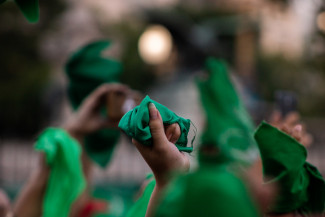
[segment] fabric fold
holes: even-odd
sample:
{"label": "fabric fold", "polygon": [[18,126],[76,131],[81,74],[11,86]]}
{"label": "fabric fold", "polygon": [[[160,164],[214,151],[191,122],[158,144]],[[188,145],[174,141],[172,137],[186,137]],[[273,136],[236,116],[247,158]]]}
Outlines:
{"label": "fabric fold", "polygon": [[166,107],[158,103],[153,100],[148,96],[146,96],[139,105],[125,114],[120,121],[118,126],[129,136],[135,139],[142,144],[148,146],[152,145],[152,137],[149,126],[149,111],[148,106],[150,102],[155,104],[156,108],[158,109],[162,118],[164,124],[168,125],[176,123],[180,126],[181,134],[178,140],[175,144],[180,151],[190,152],[194,149],[191,147],[187,147],[188,140],[187,138],[190,127],[190,120],[178,116],[173,112]]}
{"label": "fabric fold", "polygon": [[70,137],[68,133],[65,130],[57,128],[48,128],[40,135],[35,145],[35,149],[44,153],[46,157],[46,162],[50,168],[50,174],[43,202],[43,217],[55,217],[59,216],[64,217],[68,217],[70,209],[72,204],[84,190],[86,186],[86,181],[83,174],[81,159],[81,148],[77,141]]}

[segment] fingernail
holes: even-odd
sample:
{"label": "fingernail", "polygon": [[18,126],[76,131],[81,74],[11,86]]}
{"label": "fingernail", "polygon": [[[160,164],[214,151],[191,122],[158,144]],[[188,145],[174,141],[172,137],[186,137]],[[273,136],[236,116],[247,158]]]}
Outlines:
{"label": "fingernail", "polygon": [[148,107],[149,107],[150,118],[153,120],[157,118],[158,116],[156,106],[152,103],[150,102]]}

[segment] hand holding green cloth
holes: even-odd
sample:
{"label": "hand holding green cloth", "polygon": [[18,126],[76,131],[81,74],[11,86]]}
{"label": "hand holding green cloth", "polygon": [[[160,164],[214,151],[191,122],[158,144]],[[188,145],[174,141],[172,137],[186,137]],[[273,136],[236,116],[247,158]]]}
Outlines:
{"label": "hand holding green cloth", "polygon": [[249,194],[244,183],[232,173],[223,168],[215,168],[211,169],[206,167],[195,172],[179,177],[168,186],[156,211],[155,217],[226,217],[255,217],[259,216],[258,212]]}
{"label": "hand holding green cloth", "polygon": [[[115,60],[104,57],[101,54],[103,50],[110,46],[110,42],[105,40],[93,42],[83,47],[72,55],[67,62],[65,68],[69,80],[68,89],[68,96],[73,108],[77,110],[84,99],[99,86],[105,83],[117,82],[119,81],[122,68],[122,64]],[[92,160],[93,160],[102,167],[106,166],[110,159],[115,146],[119,139],[120,135],[120,131],[117,129],[103,129],[88,135],[85,139],[85,149]],[[106,117],[106,107],[102,109],[102,115]]]}
{"label": "hand holding green cloth", "polygon": [[[226,64],[223,61],[212,58],[207,58],[205,65],[206,70],[208,73],[208,80],[198,79],[196,81],[199,90],[202,103],[206,116],[206,125],[201,137],[201,142],[202,146],[212,146],[217,147],[219,151],[217,158],[225,159],[223,161],[234,159],[249,163],[256,159],[258,155],[257,145],[253,137],[255,127],[249,115],[243,105],[230,79]],[[211,161],[210,157],[200,154],[200,161]],[[216,163],[221,161],[216,159]]]}
{"label": "hand holding green cloth", "polygon": [[[15,0],[16,3],[19,8],[27,20],[32,23],[38,22],[39,18],[39,5],[38,0]],[[5,2],[7,0],[0,0],[0,4]]]}
{"label": "hand holding green cloth", "polygon": [[147,210],[148,205],[153,191],[156,184],[156,180],[153,178],[153,175],[149,176],[151,177],[147,177],[147,179],[150,179],[142,194],[138,199],[133,205],[128,212],[126,216],[127,217],[145,217]]}
{"label": "hand holding green cloth", "polygon": [[65,130],[57,128],[48,128],[40,135],[35,146],[36,150],[44,152],[46,157],[46,161],[50,168],[50,174],[43,203],[43,217],[68,217],[71,205],[73,203],[86,187],[86,182],[82,172],[81,155],[81,148],[77,141],[70,137]]}
{"label": "hand holding green cloth", "polygon": [[190,152],[194,149],[191,147],[187,147],[188,140],[187,137],[190,127],[190,120],[178,116],[173,112],[166,107],[158,103],[153,100],[148,96],[146,96],[139,105],[125,114],[120,121],[118,126],[129,136],[135,139],[142,144],[148,146],[152,145],[152,136],[150,131],[149,122],[150,118],[149,117],[149,111],[148,106],[150,102],[155,104],[156,107],[160,113],[164,124],[168,125],[178,123],[180,127],[181,134],[178,140],[175,144],[180,151]]}
{"label": "hand holding green cloth", "polygon": [[255,138],[259,147],[263,165],[263,172],[265,176],[271,178],[265,183],[277,183],[279,188],[279,193],[274,206],[270,208],[270,212],[277,213],[288,213],[296,210],[301,213],[306,214],[323,212],[325,208],[325,183],[323,178],[316,167],[306,162],[307,152],[304,146],[303,146],[293,138],[274,127],[264,122],[261,123],[255,134]]}

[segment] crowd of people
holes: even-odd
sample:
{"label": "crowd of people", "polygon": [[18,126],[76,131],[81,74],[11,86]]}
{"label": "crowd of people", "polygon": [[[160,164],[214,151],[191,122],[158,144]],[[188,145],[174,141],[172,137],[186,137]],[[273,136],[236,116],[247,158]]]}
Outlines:
{"label": "crowd of people", "polygon": [[[281,217],[308,216],[323,216],[325,205],[325,182],[317,168],[306,161],[307,155],[306,147],[312,143],[312,138],[296,112],[285,114],[275,111],[267,122],[263,122],[256,128],[233,86],[225,62],[212,58],[206,59],[205,76],[195,79],[205,115],[205,124],[201,138],[190,142],[188,137],[191,121],[176,114],[166,107],[119,82],[119,77],[122,72],[121,63],[101,56],[101,51],[111,44],[105,40],[90,44],[74,53],[68,61],[66,67],[67,76],[69,80],[68,96],[74,111],[70,118],[58,128],[47,128],[40,134],[35,145],[35,150],[39,152],[38,166],[17,196],[15,202],[11,203],[4,190],[0,190],[0,217],[33,217],[89,217],[111,210],[110,204],[92,198],[90,188],[94,163],[104,167],[108,165],[121,132],[132,138],[132,142],[151,169],[153,174],[147,178],[140,190],[140,195],[128,212],[127,217],[192,217],[239,217],[276,216]],[[192,171],[188,155],[194,149],[198,150],[198,168]]]}

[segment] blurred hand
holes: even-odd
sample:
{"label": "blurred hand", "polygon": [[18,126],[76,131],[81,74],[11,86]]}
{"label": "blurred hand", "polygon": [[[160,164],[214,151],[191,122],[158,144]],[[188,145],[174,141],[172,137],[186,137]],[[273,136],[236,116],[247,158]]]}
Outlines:
{"label": "blurred hand", "polygon": [[139,151],[152,170],[156,179],[157,185],[163,186],[168,183],[168,178],[169,174],[173,171],[188,171],[190,165],[189,160],[186,155],[178,150],[174,144],[178,139],[180,135],[180,128],[178,124],[174,124],[164,127],[162,119],[159,112],[153,103],[150,103],[149,106],[150,120],[149,124],[153,141],[153,146],[146,146],[141,144],[133,139],[132,141]]}
{"label": "blurred hand", "polygon": [[103,128],[110,127],[117,127],[119,120],[109,120],[109,118],[104,117],[100,114],[100,110],[102,106],[106,104],[106,99],[108,94],[114,92],[124,93],[127,94],[129,90],[127,86],[120,84],[103,84],[91,93],[83,102],[80,106],[78,110],[67,122],[63,127],[73,136],[79,138],[94,132]]}
{"label": "blurred hand", "polygon": [[285,117],[282,117],[281,113],[277,111],[275,111],[271,116],[270,120],[270,124],[286,133],[291,136],[295,138],[295,139],[306,147],[308,147],[312,144],[313,140],[313,137],[306,130],[306,129],[305,125],[301,122],[299,114],[296,112],[292,112],[288,113]]}

